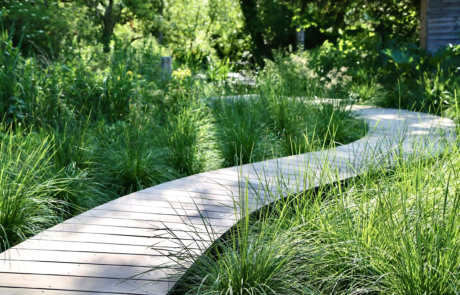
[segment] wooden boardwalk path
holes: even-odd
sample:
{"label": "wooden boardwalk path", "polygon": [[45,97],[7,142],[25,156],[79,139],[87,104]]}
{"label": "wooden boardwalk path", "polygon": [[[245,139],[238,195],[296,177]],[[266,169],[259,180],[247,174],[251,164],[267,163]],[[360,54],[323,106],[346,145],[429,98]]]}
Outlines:
{"label": "wooden boardwalk path", "polygon": [[[391,160],[394,153],[411,155],[421,144],[430,146],[430,153],[434,154],[443,149],[446,143],[455,140],[454,123],[449,120],[426,114],[388,109],[365,108],[357,111],[358,116],[366,120],[370,130],[366,137],[356,142],[334,149],[271,160],[240,167],[228,168],[187,177],[152,187],[120,198],[88,211],[51,228],[0,254],[0,295],[33,295],[40,294],[61,295],[116,294],[166,294],[175,283],[166,279],[165,273],[177,271],[172,267],[164,272],[150,270],[152,266],[158,266],[168,261],[161,253],[175,250],[183,244],[200,253],[214,241],[206,235],[197,237],[191,230],[192,226],[196,232],[207,230],[204,223],[209,223],[217,234],[225,233],[237,220],[233,205],[238,203],[243,188],[248,188],[248,211],[252,211],[273,200],[290,192],[296,193],[320,184],[354,176],[372,165],[386,165]],[[124,280],[143,272],[149,272],[135,279]]]}

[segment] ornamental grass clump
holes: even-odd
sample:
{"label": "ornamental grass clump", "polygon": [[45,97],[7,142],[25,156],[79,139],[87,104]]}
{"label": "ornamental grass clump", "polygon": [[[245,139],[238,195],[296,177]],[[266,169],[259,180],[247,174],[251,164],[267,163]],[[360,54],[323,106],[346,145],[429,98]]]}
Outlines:
{"label": "ornamental grass clump", "polygon": [[178,175],[185,176],[196,174],[202,172],[205,166],[205,152],[203,148],[208,137],[206,133],[207,125],[209,125],[206,112],[200,104],[191,104],[180,107],[175,107],[170,110],[166,117],[166,121],[159,131],[159,135],[156,138],[157,145],[160,146],[165,154],[165,158],[171,167],[173,167],[178,173]]}
{"label": "ornamental grass clump", "polygon": [[146,121],[142,122],[137,121],[128,123],[120,122],[111,126],[104,126],[100,132],[101,140],[97,148],[98,156],[95,156],[95,178],[108,186],[113,197],[131,193],[176,178],[178,173],[171,166],[167,160],[167,154],[156,144],[157,128],[152,122]]}
{"label": "ornamental grass clump", "polygon": [[259,112],[255,110],[257,106],[256,99],[239,97],[234,99],[228,99],[224,98],[213,101],[212,104],[213,114],[216,122],[215,129],[215,133],[217,138],[220,143],[220,150],[225,162],[224,166],[234,166],[240,164],[245,164],[259,160],[261,160],[263,153],[261,146],[264,130],[264,126],[261,122],[261,118]]}
{"label": "ornamental grass clump", "polygon": [[13,245],[31,235],[39,232],[43,229],[56,223],[64,213],[60,202],[52,197],[59,191],[54,178],[45,178],[51,165],[51,158],[49,154],[49,139],[41,140],[35,133],[28,131],[13,131],[1,125],[0,134],[1,139],[0,147],[0,251],[6,250]]}

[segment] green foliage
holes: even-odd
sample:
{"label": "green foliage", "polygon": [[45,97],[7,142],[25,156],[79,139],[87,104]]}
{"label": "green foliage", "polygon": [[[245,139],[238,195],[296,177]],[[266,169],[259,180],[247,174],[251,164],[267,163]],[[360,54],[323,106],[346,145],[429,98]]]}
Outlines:
{"label": "green foliage", "polygon": [[237,1],[229,0],[214,1],[188,0],[171,0],[163,12],[162,19],[162,24],[164,37],[164,41],[174,46],[174,58],[185,61],[186,57],[195,59],[201,63],[204,62],[204,58],[212,53],[216,52],[222,58],[227,56],[237,59],[241,57],[242,52],[248,48],[248,42],[247,37],[242,34],[242,28],[245,24],[241,19],[241,11]]}
{"label": "green foliage", "polygon": [[451,87],[457,83],[453,73],[445,75],[443,70],[439,69],[434,73],[424,72],[422,77],[417,80],[417,82],[419,85],[425,98],[424,103],[435,108],[440,108],[443,106],[448,106],[454,104],[453,97],[453,93],[448,92],[453,88]]}
{"label": "green foliage", "polygon": [[72,10],[70,3],[63,3],[56,1],[38,1],[16,0],[4,0],[0,9],[4,9],[2,20],[2,25],[4,29],[8,29],[15,46],[22,42],[22,49],[28,52],[32,51],[45,56],[51,58],[71,41],[72,27],[68,21],[71,17],[82,16],[78,11]]}
{"label": "green foliage", "polygon": [[[1,115],[10,122],[22,120],[39,125],[61,125],[65,123],[65,117],[74,116],[81,120],[89,116],[96,120],[105,119],[112,122],[122,119],[127,118],[134,105],[144,104],[152,99],[152,92],[157,88],[153,80],[157,78],[160,74],[157,69],[152,69],[159,58],[152,50],[152,45],[146,45],[139,48],[125,47],[108,57],[102,56],[97,52],[82,52],[77,49],[63,61],[55,62],[46,61],[42,62],[34,58],[23,59],[19,50],[13,46],[11,38],[3,31],[2,39],[0,69],[2,88],[0,95],[1,102],[0,107]],[[134,66],[141,68],[141,72],[145,77],[132,71]],[[101,72],[100,66],[107,67]],[[144,62],[146,66],[140,67]]]}
{"label": "green foliage", "polygon": [[[458,87],[459,79],[457,73],[460,60],[459,46],[449,46],[431,54],[411,44],[392,42],[387,48],[375,51],[377,44],[375,40],[363,37],[361,41],[357,39],[340,40],[336,45],[326,42],[320,47],[316,49],[294,54],[281,53],[275,55],[276,67],[268,63],[265,71],[260,74],[261,81],[269,81],[268,93],[280,85],[293,91],[291,95],[311,97],[325,97],[349,99],[362,103],[371,104],[393,108],[402,108],[426,112],[447,113],[452,114],[456,109],[455,92]],[[285,77],[284,82],[279,76]]]}
{"label": "green foliage", "polygon": [[[363,135],[363,125],[354,120],[346,101],[342,104],[331,101],[315,100],[315,98],[322,97],[341,91],[341,87],[345,87],[351,77],[346,76],[345,71],[333,69],[321,80],[320,73],[315,72],[315,65],[309,65],[310,56],[306,54],[292,54],[285,57],[279,56],[275,58],[276,63],[269,64],[264,72],[259,78],[261,82],[261,96],[258,108],[263,113],[261,117],[265,124],[270,127],[279,139],[281,144],[281,155],[290,155],[307,152],[335,142],[342,144],[352,142]],[[341,134],[346,134],[350,137],[341,137]],[[324,85],[322,89],[320,84]]]}
{"label": "green foliage", "polygon": [[245,31],[251,36],[252,44],[252,50],[255,61],[259,66],[263,67],[265,63],[265,59],[273,60],[273,49],[284,49],[295,44],[296,36],[295,30],[292,25],[291,20],[293,15],[291,10],[283,3],[279,1],[267,0],[240,0],[241,10],[245,20]]}
{"label": "green foliage", "polygon": [[[24,58],[10,36],[3,30],[0,50],[1,100],[0,108],[3,119],[0,158],[3,164],[0,179],[3,193],[1,202],[2,250],[62,220],[104,203],[114,198],[173,179],[243,162],[257,161],[275,156],[293,154],[293,149],[280,149],[287,137],[295,137],[299,147],[307,141],[336,140],[327,133],[337,128],[328,116],[337,111],[339,120],[352,122],[350,114],[333,105],[321,116],[314,115],[318,110],[303,99],[293,98],[299,95],[322,95],[320,88],[315,86],[320,77],[311,74],[294,54],[280,55],[264,72],[254,74],[257,84],[250,86],[240,85],[227,81],[227,74],[232,67],[229,61],[211,60],[213,68],[205,73],[198,65],[175,64],[172,77],[165,77],[159,68],[160,57],[165,51],[149,40],[131,45],[114,41],[115,50],[108,55],[76,38],[65,56],[53,59],[43,55]],[[252,99],[216,100],[209,104],[210,97],[248,92],[257,93]],[[317,120],[325,120],[315,140],[304,130],[316,129]],[[319,143],[308,148],[320,148]],[[296,127],[295,117],[301,124]]]}
{"label": "green foliage", "polygon": [[[286,271],[289,267],[293,267],[293,253],[289,239],[275,227],[269,232],[262,228],[253,228],[250,224],[239,225],[237,232],[233,232],[227,236],[228,241],[218,241],[213,247],[215,254],[213,258],[207,255],[198,257],[189,272],[176,288],[176,292],[182,294],[287,294],[312,294],[307,286],[302,286],[292,270]],[[257,236],[252,235],[253,230],[257,230],[261,229]]]}
{"label": "green foliage", "polygon": [[82,122],[75,126],[75,121],[70,119],[62,128],[46,128],[39,133],[50,135],[50,145],[51,161],[52,167],[46,172],[48,173],[46,177],[51,179],[56,178],[55,185],[59,191],[54,195],[55,199],[63,201],[67,212],[74,214],[84,211],[97,206],[110,200],[113,196],[106,183],[102,183],[99,177],[95,177],[93,171],[96,160],[95,151],[97,147],[95,143],[95,139],[88,126],[89,122]]}
{"label": "green foliage", "polygon": [[21,65],[22,58],[19,49],[14,47],[10,36],[8,36],[6,31],[2,31],[0,50],[0,85],[1,89],[0,94],[0,116],[10,122],[16,117],[23,118],[26,106],[23,97],[21,97],[21,90],[17,82],[20,78],[18,71],[18,69]]}
{"label": "green foliage", "polygon": [[284,0],[291,8],[294,12],[293,23],[297,26],[305,28],[307,36],[311,37],[311,42],[307,42],[306,46],[310,49],[320,45],[326,40],[334,42],[338,39],[342,39],[346,36],[355,37],[359,34],[368,35],[376,35],[376,38],[380,44],[396,39],[407,42],[416,42],[418,34],[420,9],[420,1],[412,0],[408,0],[398,1],[394,0],[360,1],[351,0],[341,1],[322,0],[316,1]]}
{"label": "green foliage", "polygon": [[[419,1],[408,0],[351,1],[195,0],[124,1],[110,0],[57,2],[55,1],[4,1],[3,26],[0,43],[0,114],[2,118],[0,152],[0,250],[4,250],[57,222],[120,196],[180,177],[217,168],[334,147],[360,138],[366,131],[364,124],[354,118],[347,104],[321,98],[335,98],[446,114],[459,122],[460,118],[458,99],[460,46],[449,46],[432,55],[409,43],[415,41]],[[280,202],[260,214],[258,221],[246,219],[206,256],[188,257],[196,262],[185,282],[186,292],[200,294],[446,294],[459,294],[458,192],[458,150],[454,148],[440,159],[400,162],[389,171],[380,171],[351,180],[347,187],[333,185]],[[240,85],[227,80],[228,74],[239,69],[238,60],[256,62],[264,68],[244,64],[244,74],[255,78],[255,85]],[[306,29],[308,52],[292,52],[296,26]],[[173,77],[164,77],[159,68],[160,56],[174,55]],[[234,99],[220,98],[230,94]]]}

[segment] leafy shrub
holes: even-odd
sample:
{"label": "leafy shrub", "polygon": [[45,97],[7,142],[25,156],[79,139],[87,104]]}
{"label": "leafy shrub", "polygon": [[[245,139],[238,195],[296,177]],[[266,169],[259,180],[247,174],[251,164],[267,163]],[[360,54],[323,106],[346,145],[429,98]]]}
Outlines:
{"label": "leafy shrub", "polygon": [[0,41],[0,111],[0,116],[10,124],[15,118],[22,119],[28,114],[27,106],[30,106],[24,98],[25,93],[21,91],[21,86],[19,82],[21,78],[21,68],[24,64],[24,61],[18,48],[15,48],[12,43],[11,36],[8,35],[6,31],[2,31]]}

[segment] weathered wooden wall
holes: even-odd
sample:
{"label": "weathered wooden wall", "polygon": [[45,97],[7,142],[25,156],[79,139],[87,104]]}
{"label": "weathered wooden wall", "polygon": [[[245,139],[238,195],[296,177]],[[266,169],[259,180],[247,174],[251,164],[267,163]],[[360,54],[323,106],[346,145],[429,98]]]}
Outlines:
{"label": "weathered wooden wall", "polygon": [[[437,51],[439,47],[448,45],[449,44],[460,44],[460,0],[424,0],[422,3],[422,22],[426,20],[426,40],[425,38],[426,49],[433,52]],[[424,18],[423,11],[423,2],[426,2],[426,18]],[[422,25],[422,31],[421,38],[424,39],[423,32],[423,23]],[[424,43],[422,39],[422,48]]]}

